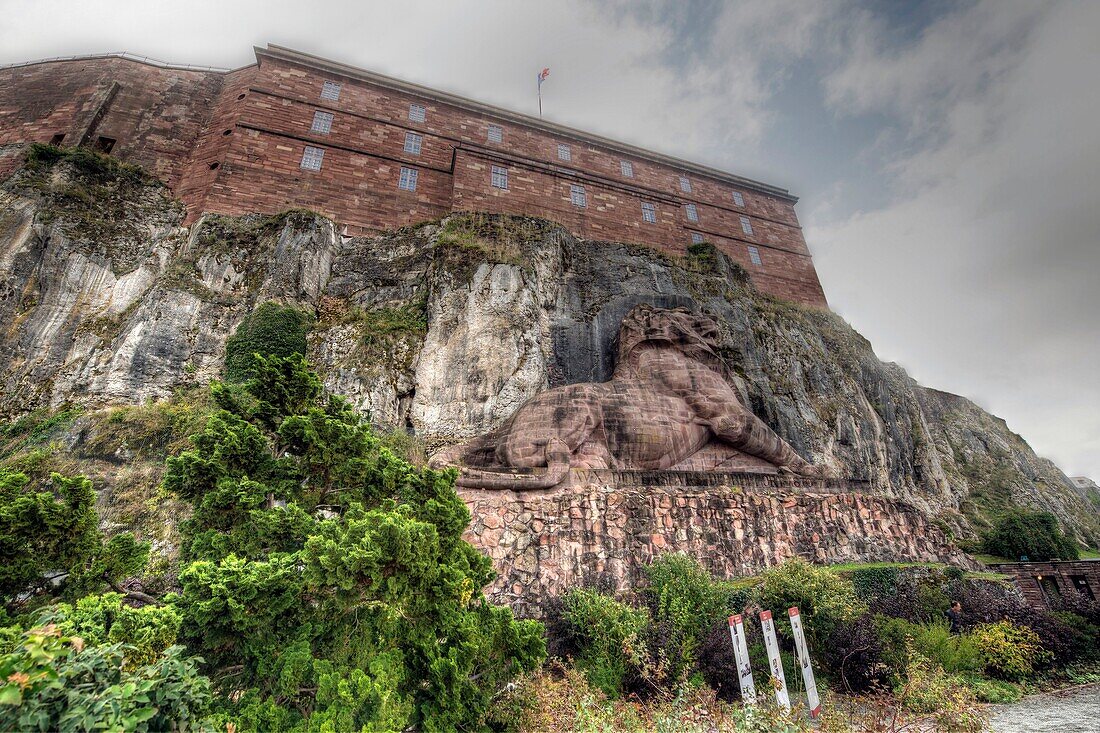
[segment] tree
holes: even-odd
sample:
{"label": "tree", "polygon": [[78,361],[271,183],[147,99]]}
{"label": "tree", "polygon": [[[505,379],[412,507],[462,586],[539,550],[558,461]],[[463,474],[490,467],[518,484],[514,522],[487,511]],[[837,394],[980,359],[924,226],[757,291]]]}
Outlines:
{"label": "tree", "polygon": [[99,530],[92,482],[84,477],[65,477],[56,473],[40,485],[33,484],[25,474],[0,468],[0,597],[9,610],[41,598],[51,598],[57,595],[76,598],[138,572],[146,562],[149,546],[137,542],[129,533],[117,535],[105,542]]}
{"label": "tree", "polygon": [[183,594],[174,601],[182,616],[181,636],[205,659],[216,686],[226,697],[227,712],[247,728],[283,728],[304,720],[309,729],[401,729],[446,730],[481,726],[493,697],[512,676],[539,663],[544,655],[541,624],[515,621],[508,609],[491,606],[480,590],[492,580],[491,562],[461,538],[471,516],[453,488],[454,473],[413,467],[383,446],[360,415],[344,400],[326,395],[303,358],[255,355],[252,378],[242,386],[213,385],[218,411],[186,452],[169,460],[164,486],[194,504],[193,517],[183,525],[187,566],[179,575]]}
{"label": "tree", "polygon": [[1056,516],[1049,512],[1036,512],[1023,509],[1015,509],[1007,512],[997,520],[992,529],[983,541],[983,550],[990,554],[1015,560],[1023,556],[1035,562],[1055,559],[1068,560],[1080,559],[1076,545],[1060,530]]}

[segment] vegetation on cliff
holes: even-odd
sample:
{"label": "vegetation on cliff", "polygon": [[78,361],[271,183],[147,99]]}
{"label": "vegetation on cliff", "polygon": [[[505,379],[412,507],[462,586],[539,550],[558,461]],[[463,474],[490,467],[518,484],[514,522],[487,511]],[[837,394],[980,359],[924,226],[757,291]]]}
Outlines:
{"label": "vegetation on cliff", "polygon": [[[483,726],[493,698],[510,678],[537,665],[545,654],[540,624],[513,620],[510,610],[489,605],[480,591],[492,577],[489,561],[461,539],[470,515],[453,490],[454,474],[413,467],[386,448],[359,414],[339,398],[327,395],[300,355],[281,357],[253,352],[252,377],[239,386],[217,383],[211,387],[216,408],[188,449],[169,459],[163,485],[194,508],[182,527],[182,563],[178,591],[158,600],[131,590],[128,599],[153,604],[137,610],[121,604],[120,594],[95,595],[104,584],[140,573],[147,549],[125,534],[100,542],[90,480],[52,477],[56,493],[28,491],[26,476],[4,473],[5,510],[0,538],[16,572],[4,577],[3,598],[14,624],[3,630],[0,669],[9,670],[9,685],[0,692],[0,722],[15,726],[121,725],[128,730],[162,730],[169,713],[184,722],[206,712],[240,730],[455,729]],[[47,529],[35,546],[23,546],[30,527]],[[70,571],[58,584],[42,571],[60,567]],[[52,603],[58,596],[77,601],[75,606]]]}

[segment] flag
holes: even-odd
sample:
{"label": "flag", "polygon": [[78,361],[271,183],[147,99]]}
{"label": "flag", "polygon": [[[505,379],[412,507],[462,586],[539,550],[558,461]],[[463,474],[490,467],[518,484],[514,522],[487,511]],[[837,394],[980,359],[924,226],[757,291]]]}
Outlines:
{"label": "flag", "polygon": [[550,74],[550,69],[547,67],[542,70],[537,76],[537,80],[539,88],[541,88],[541,85]]}

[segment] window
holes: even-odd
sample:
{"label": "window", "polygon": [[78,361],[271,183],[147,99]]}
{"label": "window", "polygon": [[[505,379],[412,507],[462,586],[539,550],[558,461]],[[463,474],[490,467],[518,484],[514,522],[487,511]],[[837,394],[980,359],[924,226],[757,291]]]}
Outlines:
{"label": "window", "polygon": [[744,234],[749,235],[753,235],[753,229],[750,221],[748,217],[741,216],[740,219],[740,223]]}
{"label": "window", "polygon": [[491,185],[494,187],[507,190],[508,188],[508,172],[507,168],[496,166],[492,166],[491,171]]}
{"label": "window", "polygon": [[698,232],[693,231],[689,234],[691,234],[691,240],[692,244],[698,244],[703,243],[704,239],[703,235]]}
{"label": "window", "polygon": [[491,143],[501,143],[503,139],[503,131],[501,126],[489,124],[487,131],[487,140]]}
{"label": "window", "polygon": [[422,135],[407,130],[404,145],[404,152],[414,155],[419,155],[421,151],[422,141]]}
{"label": "window", "polygon": [[335,101],[339,100],[341,88],[341,84],[331,81],[324,81],[320,97],[326,100]]}
{"label": "window", "polygon": [[756,266],[762,266],[762,261],[759,250],[756,246],[748,246],[748,252],[751,263]]}
{"label": "window", "polygon": [[570,186],[570,197],[572,205],[583,208],[587,206],[586,192],[583,186],[574,184]]}
{"label": "window", "polygon": [[657,223],[655,204],[648,202],[642,202],[641,206],[642,210],[643,220],[649,223]]}
{"label": "window", "polygon": [[417,183],[418,173],[416,169],[401,167],[398,188],[402,190],[411,191],[415,191]]}
{"label": "window", "polygon": [[633,167],[631,162],[623,160],[620,164],[622,175],[626,177],[632,178],[634,175]]}
{"label": "window", "polygon": [[306,146],[300,164],[300,168],[305,170],[320,171],[324,155],[324,149],[311,146]]}
{"label": "window", "polygon": [[745,206],[743,195],[739,191],[734,191],[732,195],[733,196],[733,200],[736,206],[743,207]]}
{"label": "window", "polygon": [[330,133],[334,115],[331,113],[320,111],[315,111],[313,122],[310,131],[324,134]]}
{"label": "window", "polygon": [[688,221],[695,222],[699,221],[697,209],[695,204],[686,204],[685,209],[686,216]]}
{"label": "window", "polygon": [[94,148],[99,152],[106,154],[109,154],[112,150],[117,140],[99,135],[96,141]]}
{"label": "window", "polygon": [[689,193],[692,191],[691,182],[687,177],[681,176],[679,178],[679,185],[682,192]]}
{"label": "window", "polygon": [[423,123],[426,119],[426,110],[424,106],[417,104],[410,104],[408,115],[409,121]]}
{"label": "window", "polygon": [[63,133],[59,133],[52,136],[50,144],[54,146],[60,146],[64,140],[66,134]]}
{"label": "window", "polygon": [[570,147],[566,144],[560,144],[560,142],[557,146],[557,154],[559,159],[566,162],[571,162],[571,151]]}

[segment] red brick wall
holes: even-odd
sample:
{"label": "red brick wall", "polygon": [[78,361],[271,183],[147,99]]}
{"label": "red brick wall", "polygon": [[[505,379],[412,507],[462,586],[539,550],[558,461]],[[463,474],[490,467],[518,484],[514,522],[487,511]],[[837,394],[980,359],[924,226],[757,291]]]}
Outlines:
{"label": "red brick wall", "polygon": [[98,104],[116,82],[118,87],[94,133],[118,141],[112,153],[142,166],[174,188],[178,187],[192,150],[209,116],[224,76],[218,73],[169,69],[122,58],[99,58],[44,63],[0,70],[0,143],[49,142],[55,134],[66,134],[64,144],[73,144],[93,115]]}
{"label": "red brick wall", "polygon": [[205,209],[207,197],[220,174],[231,144],[243,131],[236,126],[246,102],[248,89],[257,72],[257,66],[249,66],[226,74],[221,90],[214,104],[210,115],[188,161],[181,185],[176,188],[176,194],[187,204],[189,221],[196,219]]}
{"label": "red brick wall", "polygon": [[[205,211],[235,214],[278,211],[291,207],[314,208],[359,232],[392,228],[462,209],[538,215],[555,220],[582,237],[634,242],[683,253],[696,231],[746,267],[762,291],[818,307],[827,305],[789,198],[634,155],[578,137],[358,78],[348,78],[261,52],[258,65],[227,73],[172,70],[119,58],[51,62],[0,71],[0,144],[48,140],[57,132],[78,136],[114,83],[119,86],[95,133],[118,140],[114,153],[148,168],[164,179],[187,205],[189,222]],[[299,168],[307,144],[326,150],[321,172]],[[400,191],[396,184],[402,165],[418,170],[417,191]],[[505,192],[489,185],[491,164],[509,168],[509,188]],[[335,115],[328,134],[310,130],[317,109]],[[589,204],[582,209],[570,203],[570,183],[584,185]],[[423,135],[420,155],[403,152],[408,130]],[[325,79],[342,84],[338,101],[320,99]],[[407,119],[412,102],[427,108],[423,124]],[[641,202],[655,204],[657,223],[643,221]],[[489,123],[504,129],[501,144],[486,141]],[[752,265],[746,247],[758,246],[762,264]],[[624,158],[633,164],[633,177],[624,177],[619,164]],[[688,222],[685,205],[696,205],[700,221]],[[558,143],[569,145],[571,161],[558,158]],[[743,234],[739,217],[748,216],[754,233]],[[681,191],[680,175],[691,180],[691,193]],[[741,192],[745,206],[736,206],[733,191]]]}

